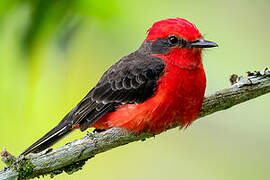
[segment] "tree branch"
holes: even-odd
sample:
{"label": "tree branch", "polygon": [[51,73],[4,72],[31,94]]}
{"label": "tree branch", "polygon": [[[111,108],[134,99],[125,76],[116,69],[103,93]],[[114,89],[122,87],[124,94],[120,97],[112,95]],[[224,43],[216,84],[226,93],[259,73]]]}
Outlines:
{"label": "tree branch", "polygon": [[[82,168],[87,160],[102,152],[104,152],[113,148],[127,144],[131,142],[142,140],[154,136],[147,134],[134,135],[127,131],[119,128],[113,128],[104,132],[98,133],[89,133],[84,137],[78,140],[73,141],[59,148],[52,151],[50,150],[36,154],[30,154],[25,157],[15,157],[10,154],[4,149],[1,154],[2,160],[6,165],[6,168],[0,172],[0,180],[5,179],[25,179],[37,177],[41,175],[49,175],[53,176],[63,172],[64,171],[70,174]],[[237,77],[237,75],[232,75],[231,80],[232,86],[226,89],[214,93],[205,97],[201,111],[197,119],[213,113],[219,111],[227,109],[235,105],[249,100],[270,92],[270,70],[266,69],[261,72],[248,72],[248,77]],[[180,125],[176,124],[168,129],[170,129]]]}

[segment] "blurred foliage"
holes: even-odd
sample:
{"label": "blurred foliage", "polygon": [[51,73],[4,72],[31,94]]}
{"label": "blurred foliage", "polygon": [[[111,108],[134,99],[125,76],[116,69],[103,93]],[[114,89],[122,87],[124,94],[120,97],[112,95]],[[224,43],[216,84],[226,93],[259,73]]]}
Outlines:
{"label": "blurred foliage", "polygon": [[83,19],[82,17],[88,18],[92,18],[107,19],[115,13],[115,0],[105,0],[101,1],[89,0],[78,0],[74,1],[66,0],[31,0],[11,1],[3,0],[0,4],[0,14],[4,16],[9,13],[12,8],[16,7],[18,8],[23,7],[28,10],[27,21],[24,28],[25,28],[22,37],[22,46],[23,50],[27,53],[32,50],[40,43],[36,42],[42,39],[48,39],[53,36],[57,29],[62,37],[62,45],[68,43],[69,38],[79,25],[79,21]]}
{"label": "blurred foliage", "polygon": [[[270,65],[269,61],[270,57],[268,50],[270,38],[269,34],[270,28],[270,4],[269,0],[247,1],[234,1],[208,0],[204,1],[170,0],[166,1],[146,0],[129,1],[119,0],[78,0],[74,1],[62,0],[0,0],[0,7],[0,148],[6,147],[13,154],[18,154],[60,121],[63,116],[92,88],[106,69],[123,56],[137,49],[145,37],[145,33],[154,21],[170,17],[183,17],[196,24],[206,39],[215,41],[219,44],[219,48],[204,51],[203,57],[208,81],[207,88],[207,93],[229,86],[229,78],[232,73],[244,74],[246,71],[263,69]],[[236,179],[270,179],[270,159],[268,153],[270,149],[269,139],[270,133],[269,94],[233,108],[210,116],[196,122],[186,130],[173,130],[162,134],[144,142],[133,143],[99,155],[87,162],[82,170],[70,176],[64,174],[55,177],[59,179],[179,179],[205,179],[209,180]],[[77,131],[56,145],[56,147],[85,134]]]}

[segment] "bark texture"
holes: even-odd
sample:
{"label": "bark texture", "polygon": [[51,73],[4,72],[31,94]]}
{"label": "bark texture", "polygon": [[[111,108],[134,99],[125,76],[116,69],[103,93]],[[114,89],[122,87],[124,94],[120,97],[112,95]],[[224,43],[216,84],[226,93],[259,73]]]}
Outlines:
{"label": "bark texture", "polygon": [[[4,149],[1,154],[2,160],[6,165],[6,168],[0,171],[0,180],[5,179],[28,179],[45,175],[49,175],[54,176],[63,172],[64,171],[69,174],[71,174],[82,168],[86,161],[98,154],[106,151],[135,141],[144,140],[154,135],[146,134],[134,135],[120,128],[113,128],[100,133],[89,133],[84,137],[78,140],[75,140],[55,150],[49,150],[36,154],[30,154],[25,157],[14,157]],[[262,71],[248,72],[248,77],[239,77],[236,75],[232,75],[231,79],[232,86],[214,93],[205,97],[202,109],[197,119],[206,116],[215,112],[227,109],[233,106],[270,92],[270,70],[266,69]],[[180,125],[176,124],[168,129],[170,129]]]}

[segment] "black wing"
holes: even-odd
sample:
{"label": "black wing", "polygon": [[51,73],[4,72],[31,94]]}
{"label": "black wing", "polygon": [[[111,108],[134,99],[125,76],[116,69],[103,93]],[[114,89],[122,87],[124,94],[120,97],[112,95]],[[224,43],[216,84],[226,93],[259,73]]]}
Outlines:
{"label": "black wing", "polygon": [[165,66],[163,62],[160,58],[153,56],[137,53],[139,52],[135,52],[123,58],[107,70],[97,84],[78,105],[72,112],[72,122],[73,126],[79,123],[81,131],[84,131],[86,129],[97,120],[107,113],[113,111],[121,104],[141,103],[146,100],[153,96],[156,90],[157,85],[157,81],[163,73]]}
{"label": "black wing", "polygon": [[107,113],[116,110],[119,105],[123,104],[140,103],[150,98],[155,93],[157,85],[157,81],[163,73],[165,66],[161,59],[145,53],[142,54],[137,51],[123,58],[107,70],[97,84],[77,106],[65,116],[61,122],[54,128],[20,154],[25,155],[31,152],[39,152],[47,148],[55,143],[63,137],[72,131],[75,126],[79,125],[81,131],[85,130],[92,124]]}

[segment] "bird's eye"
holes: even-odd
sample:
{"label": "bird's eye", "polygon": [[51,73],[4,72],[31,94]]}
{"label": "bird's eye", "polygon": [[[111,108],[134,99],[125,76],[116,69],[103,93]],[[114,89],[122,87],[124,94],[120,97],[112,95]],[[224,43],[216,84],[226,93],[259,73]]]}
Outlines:
{"label": "bird's eye", "polygon": [[170,36],[168,39],[169,43],[173,45],[177,44],[178,42],[178,38],[175,36]]}

